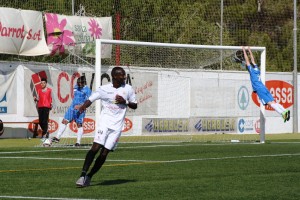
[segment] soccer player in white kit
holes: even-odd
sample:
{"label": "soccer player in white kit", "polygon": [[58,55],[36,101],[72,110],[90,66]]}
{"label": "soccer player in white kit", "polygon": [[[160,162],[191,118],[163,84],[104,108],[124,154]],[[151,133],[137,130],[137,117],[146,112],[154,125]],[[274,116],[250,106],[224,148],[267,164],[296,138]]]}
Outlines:
{"label": "soccer player in white kit", "polygon": [[[125,83],[126,78],[126,74],[123,68],[119,67],[114,67],[111,73],[112,79],[112,83],[109,83],[100,87],[94,92],[92,94],[79,109],[80,112],[84,112],[95,100],[102,100],[102,109],[100,115],[99,128],[98,126],[95,133],[93,145],[86,155],[82,170],[80,177],[75,184],[79,187],[89,186],[91,181],[92,176],[101,168],[105,161],[109,152],[115,149],[119,139],[124,123],[125,116],[127,107],[134,109],[138,108],[137,107],[137,102],[133,88],[129,85]],[[94,160],[95,156],[100,149],[101,150],[99,155],[95,161],[94,165],[88,174],[88,171],[90,166]]]}

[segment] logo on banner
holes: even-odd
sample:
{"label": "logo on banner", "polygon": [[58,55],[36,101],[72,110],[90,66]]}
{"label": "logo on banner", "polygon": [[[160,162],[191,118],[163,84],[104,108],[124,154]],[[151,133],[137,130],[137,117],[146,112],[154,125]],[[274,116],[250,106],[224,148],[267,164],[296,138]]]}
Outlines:
{"label": "logo on banner", "polygon": [[260,133],[260,120],[258,120],[256,121],[254,127],[255,125],[255,129],[256,133]]}
{"label": "logo on banner", "polygon": [[196,126],[194,126],[197,131],[201,131],[202,127],[202,120],[201,119],[194,125]]}
{"label": "logo on banner", "polygon": [[234,118],[200,118],[194,126],[195,129],[199,132],[235,132],[236,130],[236,119]]}
{"label": "logo on banner", "polygon": [[149,123],[146,124],[145,128],[148,132],[152,132],[153,130],[154,124],[152,118],[149,122]]}
{"label": "logo on banner", "polygon": [[125,118],[124,126],[123,127],[122,132],[126,132],[132,129],[133,124],[132,121],[127,118]]}
{"label": "logo on banner", "polygon": [[[7,113],[7,106],[0,106],[0,113]],[[5,91],[5,93],[1,100],[0,99],[0,103],[5,102],[7,102],[6,93]]]}
{"label": "logo on banner", "polygon": [[[52,13],[45,13],[46,25],[48,46],[51,51],[51,55],[69,53],[70,50],[75,48],[81,51],[84,55],[89,56],[95,57],[95,42],[94,44],[95,39],[112,39],[112,35],[111,31],[112,27],[111,18],[106,17],[102,18],[97,18],[70,16],[60,15]],[[110,49],[109,45],[103,45],[102,50],[102,55],[109,54],[105,56],[110,58]],[[80,44],[79,48],[74,44]]]}
{"label": "logo on banner", "polygon": [[243,86],[239,89],[238,94],[238,104],[241,110],[246,110],[246,109],[249,104],[249,98],[250,100],[248,89],[244,86]]}
{"label": "logo on banner", "polygon": [[169,118],[163,119],[159,118],[157,119],[150,119],[150,121],[143,127],[149,132],[188,132],[189,130],[189,119],[167,119]]}
{"label": "logo on banner", "polygon": [[[93,132],[95,129],[95,121],[93,119],[89,118],[84,118],[83,124],[82,125],[83,129],[83,133],[86,134]],[[73,132],[77,133],[78,128],[76,122],[72,121],[69,125],[69,127]]]}
{"label": "logo on banner", "polygon": [[61,54],[65,53],[65,46],[74,46],[74,37],[72,31],[66,29],[65,27],[67,24],[67,19],[64,18],[60,20],[59,19],[57,14],[47,13],[45,14],[46,20],[46,27],[48,35],[47,42],[48,40],[48,45],[52,45],[51,51],[51,55],[53,55],[57,53]]}
{"label": "logo on banner", "polygon": [[[35,120],[29,123],[28,128],[29,131],[36,134],[40,136],[42,135],[42,130],[40,126],[39,125],[39,119],[35,119]],[[55,121],[51,119],[49,119],[48,124],[48,131],[50,134],[56,131],[57,131],[58,127],[58,123]]]}
{"label": "logo on banner", "polygon": [[[268,88],[274,99],[274,101],[280,104],[285,108],[288,108],[293,105],[293,86],[290,84],[284,81],[276,80],[269,80],[271,81],[266,81],[266,87]],[[255,104],[259,107],[260,105],[260,101],[258,96],[256,93],[252,93],[252,99]],[[275,110],[269,106],[265,106],[266,110]]]}
{"label": "logo on banner", "polygon": [[254,129],[254,120],[252,119],[243,119],[243,118],[239,120],[238,125],[239,132],[242,133],[246,131],[253,131]]}
{"label": "logo on banner", "polygon": [[26,10],[7,8],[1,7],[0,10],[1,15],[0,19],[0,41],[2,45],[0,47],[0,52],[6,54],[10,54],[28,56],[44,55],[49,54],[49,50],[47,48],[45,39],[44,34],[43,21],[42,12]]}
{"label": "logo on banner", "polygon": [[244,119],[240,119],[238,124],[238,128],[241,133],[245,131],[244,130],[245,123]]}

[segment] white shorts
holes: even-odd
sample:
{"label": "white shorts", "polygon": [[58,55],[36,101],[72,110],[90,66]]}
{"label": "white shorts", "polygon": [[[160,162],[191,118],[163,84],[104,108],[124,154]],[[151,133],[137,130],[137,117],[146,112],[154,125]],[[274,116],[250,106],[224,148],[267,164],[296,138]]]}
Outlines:
{"label": "white shorts", "polygon": [[121,135],[121,131],[118,131],[110,129],[106,127],[101,127],[103,126],[99,127],[95,134],[94,138],[94,142],[102,145],[107,149],[112,151],[116,149],[119,139]]}

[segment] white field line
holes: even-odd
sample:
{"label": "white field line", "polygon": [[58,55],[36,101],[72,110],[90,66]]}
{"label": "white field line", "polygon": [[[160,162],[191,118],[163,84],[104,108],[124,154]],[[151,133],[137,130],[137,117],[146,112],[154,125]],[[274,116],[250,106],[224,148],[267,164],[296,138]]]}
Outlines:
{"label": "white field line", "polygon": [[33,197],[27,196],[29,197],[25,196],[0,196],[0,199],[4,198],[7,199],[35,199],[50,200],[97,200],[95,199],[80,199],[76,198],[78,199],[70,198],[60,198],[44,197]]}
{"label": "white field line", "polygon": [[0,159],[25,159],[40,160],[60,160],[75,161],[82,161],[85,159],[83,158],[77,158],[79,159],[75,158],[55,158],[39,157],[29,157],[23,156],[25,157],[17,156],[19,157],[15,156],[0,156]]}
{"label": "white field line", "polygon": [[[37,153],[52,152],[56,152],[73,151],[86,151],[90,150],[85,148],[84,149],[78,148],[71,148],[59,149],[55,149],[56,147],[53,148],[49,147],[44,147],[48,149],[47,150],[43,150],[27,151],[20,151],[4,152],[0,152],[0,156],[2,154],[13,154],[32,153]],[[231,144],[163,144],[161,145],[152,145],[140,146],[122,147],[118,147],[118,149],[131,149],[148,148],[165,147],[184,146],[199,146],[210,145],[208,146],[214,145],[218,145],[216,146],[223,145],[221,146],[228,145],[233,145]],[[239,144],[233,144],[235,145],[239,145]]]}
{"label": "white field line", "polygon": [[[148,163],[168,163],[185,162],[198,161],[217,160],[235,159],[252,158],[272,157],[281,157],[296,156],[300,156],[300,153],[295,153],[293,154],[277,154],[263,155],[259,155],[239,156],[232,156],[204,158],[182,159],[184,160],[164,160],[160,161],[150,160],[106,160],[109,162],[129,162]],[[59,160],[78,161],[82,161],[85,159],[83,158],[79,159],[75,158],[56,158],[36,157],[24,157],[4,156],[0,156],[0,159],[26,159],[45,160]]]}

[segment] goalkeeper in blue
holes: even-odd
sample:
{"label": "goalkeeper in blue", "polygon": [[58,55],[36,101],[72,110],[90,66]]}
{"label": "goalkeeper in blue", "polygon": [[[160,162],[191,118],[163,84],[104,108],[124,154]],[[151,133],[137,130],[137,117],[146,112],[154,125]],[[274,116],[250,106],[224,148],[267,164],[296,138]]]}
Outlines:
{"label": "goalkeeper in blue", "polygon": [[67,124],[73,121],[75,121],[77,125],[78,130],[77,131],[77,141],[75,145],[76,146],[80,146],[81,140],[83,133],[83,128],[82,126],[85,115],[85,111],[80,113],[78,109],[79,109],[82,104],[90,97],[91,93],[90,87],[86,86],[86,81],[84,76],[82,76],[77,79],[77,85],[75,85],[74,90],[74,97],[72,102],[70,106],[65,114],[64,118],[61,123],[58,131],[57,136],[52,138],[52,142],[54,142],[58,143],[67,126]]}
{"label": "goalkeeper in blue", "polygon": [[[260,74],[261,76],[260,70],[255,62],[254,57],[250,48],[249,46],[246,51],[246,47],[242,47],[247,69],[250,75],[250,78],[253,90],[258,96],[260,100],[263,105],[268,105],[272,107],[275,111],[281,115],[284,121],[284,122],[289,121],[290,117],[290,110],[285,109],[281,104],[275,102],[273,97],[270,92],[266,87],[261,81]],[[247,52],[248,49],[248,51],[250,56],[251,62],[250,61]]]}

